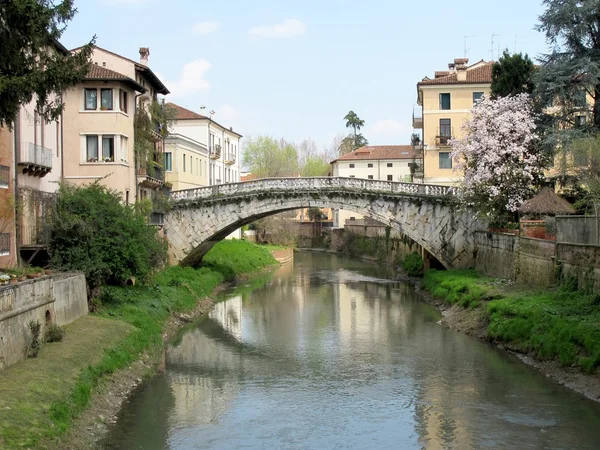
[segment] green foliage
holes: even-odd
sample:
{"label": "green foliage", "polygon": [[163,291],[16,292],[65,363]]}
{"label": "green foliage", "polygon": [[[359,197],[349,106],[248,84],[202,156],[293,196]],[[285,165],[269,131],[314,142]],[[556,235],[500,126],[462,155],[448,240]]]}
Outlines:
{"label": "green foliage", "polygon": [[50,324],[46,329],[44,335],[44,341],[48,343],[55,342],[59,342],[63,340],[65,332],[64,328],[59,326],[55,324]]}
{"label": "green foliage", "polygon": [[488,301],[485,310],[489,320],[488,331],[489,338],[502,343],[515,350],[532,353],[536,357],[543,360],[555,359],[565,366],[576,366],[588,373],[593,372],[600,364],[600,295],[592,293],[586,293],[565,288],[537,290],[524,286],[498,287],[498,281],[479,275],[474,271],[430,271],[425,274],[422,286],[436,297],[444,300],[451,304],[457,303],[465,307],[476,305],[481,301]]}
{"label": "green foliage", "polygon": [[520,53],[511,54],[505,50],[502,57],[492,65],[492,75],[491,94],[492,98],[502,97],[524,93],[531,94],[534,88],[533,77],[535,70],[535,66],[527,54],[524,56]]}
{"label": "green foliage", "polygon": [[0,89],[0,126],[6,125],[11,127],[21,105],[36,99],[36,111],[46,121],[55,120],[60,116],[64,105],[59,97],[53,98],[53,94],[59,94],[81,81],[87,73],[89,60],[95,38],[73,55],[57,42],[77,12],[73,5],[73,0],[64,0],[60,3],[50,0],[13,0],[0,3]]}
{"label": "green foliage", "polygon": [[301,175],[304,177],[310,177],[327,176],[329,172],[330,167],[329,162],[320,156],[309,156],[305,161],[303,166],[301,170]]}
{"label": "green foliage", "polygon": [[238,273],[251,273],[266,267],[275,265],[276,261],[273,257],[268,249],[263,246],[254,244],[247,241],[229,240],[223,240],[216,244],[204,257],[202,261],[203,266],[211,267],[224,274],[227,281],[233,281]]}
{"label": "green foliage", "polygon": [[29,342],[27,357],[34,358],[38,356],[41,345],[40,337],[41,331],[41,325],[39,321],[30,321],[28,324],[29,331],[31,336],[30,337],[30,344]]}
{"label": "green foliage", "polygon": [[156,230],[146,224],[146,216],[128,206],[121,204],[119,194],[97,183],[82,187],[61,184],[53,216],[49,247],[52,266],[65,270],[77,270],[85,273],[89,288],[93,289],[103,284],[123,283],[132,277],[143,279],[156,269],[162,266],[166,260],[166,242],[158,237]]}
{"label": "green foliage", "polygon": [[308,217],[311,222],[315,222],[325,220],[327,219],[327,214],[323,213],[321,209],[317,207],[309,207],[307,211]]}
{"label": "green foliage", "polygon": [[[359,118],[355,112],[351,110],[347,114],[344,118],[346,122],[346,128],[353,128],[353,150],[359,148],[368,144],[367,140],[358,132],[365,124],[365,121]],[[351,136],[348,137],[351,138]]]}
{"label": "green foliage", "polygon": [[420,254],[416,252],[413,252],[406,257],[402,263],[402,267],[403,271],[409,275],[414,277],[422,275],[424,266],[423,260]]}
{"label": "green foliage", "polygon": [[147,111],[142,102],[140,101],[135,113],[134,122],[134,149],[137,168],[146,168],[148,176],[154,176],[156,166],[162,166],[163,162],[161,159],[162,153],[158,151],[156,143],[161,139],[167,137],[174,121],[176,116],[176,111],[174,107],[163,102],[154,101],[149,106]]}
{"label": "green foliage", "polygon": [[283,177],[294,176],[298,174],[298,157],[297,150],[294,145],[282,140],[278,142],[272,138],[267,136],[260,136],[246,141],[243,156],[243,165],[254,175],[259,178]]}

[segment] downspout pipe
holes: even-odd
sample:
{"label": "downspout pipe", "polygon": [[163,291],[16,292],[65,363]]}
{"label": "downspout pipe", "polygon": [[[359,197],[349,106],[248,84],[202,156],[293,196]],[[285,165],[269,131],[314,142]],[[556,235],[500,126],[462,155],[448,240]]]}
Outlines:
{"label": "downspout pipe", "polygon": [[13,156],[13,180],[14,212],[15,242],[16,261],[18,266],[22,266],[22,259],[20,254],[19,245],[21,239],[20,224],[21,220],[17,212],[19,208],[17,206],[19,201],[18,172],[17,166],[18,162],[18,156],[20,152],[20,109],[15,118],[13,130],[14,145]]}
{"label": "downspout pipe", "polygon": [[134,171],[135,187],[134,185],[135,190],[135,194],[134,203],[137,202],[139,195],[138,188],[137,157],[135,151],[135,119],[137,115],[138,105],[138,97],[144,94],[143,92],[134,96],[134,102],[134,137],[133,141],[134,159],[133,157],[134,163]]}

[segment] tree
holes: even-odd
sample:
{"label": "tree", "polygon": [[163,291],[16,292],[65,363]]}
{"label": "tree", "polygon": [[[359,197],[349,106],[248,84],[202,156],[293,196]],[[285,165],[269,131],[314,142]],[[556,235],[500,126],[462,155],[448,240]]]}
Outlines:
{"label": "tree", "polygon": [[570,129],[577,112],[586,107],[586,93],[593,100],[592,117],[592,125],[597,131],[600,127],[600,0],[543,0],[547,10],[540,16],[540,23],[536,29],[545,33],[547,41],[553,50],[542,58],[542,66],[536,81],[537,87],[536,92],[543,104],[556,106],[554,113],[554,124],[560,124],[563,129]]}
{"label": "tree", "polygon": [[362,140],[366,141],[362,135],[359,135],[358,132],[365,124],[364,120],[361,120],[354,111],[350,110],[344,118],[346,122],[346,128],[352,128],[354,137],[354,149],[361,147],[359,144],[358,136],[361,136]]}
{"label": "tree", "polygon": [[327,176],[329,172],[330,168],[329,162],[325,159],[325,155],[315,155],[306,160],[300,171],[300,175],[304,177],[310,177]]}
{"label": "tree", "polygon": [[64,0],[56,5],[54,0],[14,0],[0,2],[0,126],[7,126],[11,128],[20,106],[36,99],[36,111],[46,122],[59,118],[64,106],[61,100],[60,93],[82,81],[88,70],[88,64],[95,38],[74,55],[68,52],[58,41],[77,11],[73,5],[73,0]]}
{"label": "tree", "polygon": [[524,93],[532,94],[534,86],[533,81],[533,77],[535,70],[535,66],[527,54],[524,56],[520,53],[511,55],[505,50],[502,57],[492,65],[492,75],[491,94],[492,98],[502,97]]}
{"label": "tree", "polygon": [[278,142],[271,137],[263,136],[247,140],[245,144],[242,162],[246,169],[259,178],[280,177],[294,176],[298,174],[298,156],[297,151],[294,145],[282,140]]}
{"label": "tree", "polygon": [[[588,212],[600,213],[600,133],[596,135],[575,140],[571,143],[567,152],[561,153],[562,157],[558,159],[557,164],[567,166],[566,172],[571,176],[575,178],[581,185],[575,206]],[[578,186],[576,184],[573,189],[577,190]]]}
{"label": "tree", "polygon": [[464,178],[460,190],[460,197],[465,205],[474,206],[481,214],[494,219],[500,219],[516,212],[523,202],[533,195],[535,187],[542,180],[544,173],[544,164],[537,145],[538,141],[532,103],[527,94],[520,94],[515,96],[501,97],[495,100],[486,97],[473,108],[472,118],[463,124],[463,138],[451,140],[452,157],[455,162],[455,170],[464,172]]}

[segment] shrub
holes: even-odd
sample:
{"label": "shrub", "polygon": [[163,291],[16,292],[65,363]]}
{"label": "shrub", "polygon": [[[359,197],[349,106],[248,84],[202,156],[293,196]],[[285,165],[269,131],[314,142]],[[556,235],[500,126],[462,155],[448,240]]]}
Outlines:
{"label": "shrub", "polygon": [[102,284],[121,284],[133,277],[144,279],[155,269],[163,265],[166,260],[166,242],[157,235],[156,229],[146,224],[146,216],[132,207],[122,204],[118,193],[97,183],[79,187],[63,183],[60,187],[57,201],[53,213],[49,247],[52,265],[63,270],[75,270],[84,272],[90,291],[94,292]]}
{"label": "shrub", "polygon": [[40,349],[41,343],[40,341],[41,325],[39,321],[30,321],[28,325],[31,334],[30,343],[28,349],[28,357],[33,358],[37,357]]}
{"label": "shrub", "polygon": [[55,324],[52,324],[46,329],[44,337],[45,342],[49,343],[54,342],[61,342],[64,337],[65,332],[64,328],[59,326]]}
{"label": "shrub", "polygon": [[422,275],[424,265],[422,257],[417,252],[413,252],[407,256],[404,260],[402,264],[402,269],[410,276],[418,276]]}

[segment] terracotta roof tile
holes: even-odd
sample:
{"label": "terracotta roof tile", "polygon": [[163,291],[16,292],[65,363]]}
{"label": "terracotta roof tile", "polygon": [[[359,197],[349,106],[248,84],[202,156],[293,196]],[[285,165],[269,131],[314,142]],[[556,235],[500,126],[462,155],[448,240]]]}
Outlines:
{"label": "terracotta roof tile", "polygon": [[188,109],[182,107],[173,103],[167,103],[167,106],[173,107],[176,112],[175,120],[179,120],[194,119],[199,120],[208,119],[208,117],[194,112]]}
{"label": "terracotta roof tile", "polygon": [[138,83],[134,80],[127,76],[115,71],[100,66],[96,64],[89,64],[88,72],[84,79],[92,81],[95,80],[113,80],[122,81],[127,83],[133,86],[140,92],[145,92],[145,89]]}
{"label": "terracotta roof tile", "polygon": [[458,81],[456,73],[454,73],[433,79],[425,78],[417,85],[434,85],[457,84],[490,84],[492,81],[492,70],[493,62],[486,62],[483,64],[479,63],[475,64],[467,69],[467,76],[465,81]]}
{"label": "terracotta roof tile", "polygon": [[421,153],[415,153],[413,147],[410,145],[391,145],[389,146],[365,146],[355,150],[331,162],[334,163],[338,161],[363,160],[376,160],[399,159],[405,159],[422,158]]}

